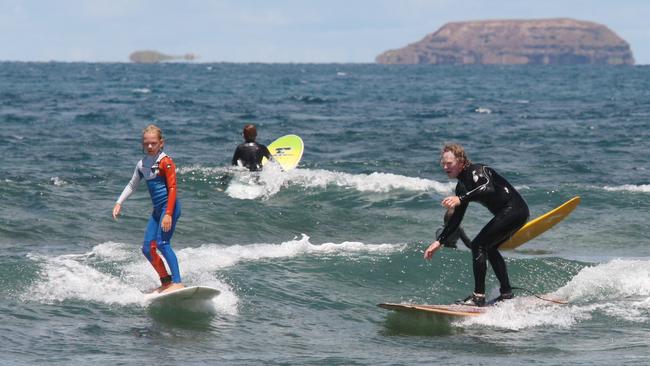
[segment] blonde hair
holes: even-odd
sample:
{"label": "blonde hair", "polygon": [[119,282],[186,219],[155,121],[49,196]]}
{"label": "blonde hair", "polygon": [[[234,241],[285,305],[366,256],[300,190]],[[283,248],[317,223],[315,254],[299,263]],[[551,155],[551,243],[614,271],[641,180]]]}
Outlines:
{"label": "blonde hair", "polygon": [[462,161],[463,167],[467,167],[472,163],[467,156],[465,151],[462,145],[454,143],[449,143],[444,145],[443,149],[441,151],[441,160],[443,154],[447,152],[451,152],[457,160]]}
{"label": "blonde hair", "polygon": [[154,124],[149,124],[151,125],[146,126],[143,131],[142,134],[153,133],[157,134],[158,137],[160,141],[164,140],[163,136],[162,131],[159,127]]}

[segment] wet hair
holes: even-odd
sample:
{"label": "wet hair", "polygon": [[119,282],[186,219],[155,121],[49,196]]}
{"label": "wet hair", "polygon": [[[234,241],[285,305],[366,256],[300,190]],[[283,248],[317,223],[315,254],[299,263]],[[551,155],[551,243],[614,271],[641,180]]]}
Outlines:
{"label": "wet hair", "polygon": [[256,138],[257,134],[256,127],[252,124],[247,124],[243,129],[243,135],[246,142],[254,142]]}
{"label": "wet hair", "polygon": [[464,149],[461,144],[449,143],[449,144],[445,144],[441,151],[440,155],[442,160],[442,155],[447,152],[451,152],[455,157],[458,160],[463,162],[463,168],[467,167],[472,163],[467,156]]}
{"label": "wet hair", "polygon": [[163,136],[162,131],[159,127],[153,124],[149,124],[151,125],[146,126],[143,131],[142,134],[153,133],[157,134],[158,138],[162,141],[163,140]]}
{"label": "wet hair", "polygon": [[[143,137],[143,139],[145,134],[150,133],[156,134],[159,140],[163,143],[160,149],[162,152],[162,149],[164,145],[164,140],[163,136],[162,131],[160,128],[153,124],[150,124],[144,128],[142,132]],[[143,144],[142,149],[144,153],[146,150]]]}

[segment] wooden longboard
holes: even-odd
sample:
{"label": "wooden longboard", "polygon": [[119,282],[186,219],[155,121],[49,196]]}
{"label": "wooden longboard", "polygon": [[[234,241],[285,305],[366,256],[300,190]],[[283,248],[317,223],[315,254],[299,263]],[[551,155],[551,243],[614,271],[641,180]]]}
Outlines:
{"label": "wooden longboard", "polygon": [[575,196],[560,206],[528,222],[520,229],[508,240],[499,246],[500,250],[514,249],[518,247],[548,230],[568,216],[579,204],[581,200],[579,196]]}
{"label": "wooden longboard", "polygon": [[487,311],[486,307],[479,307],[455,304],[449,305],[438,305],[416,304],[406,304],[382,303],[377,305],[381,308],[402,312],[418,313],[443,315],[457,317],[479,316]]}

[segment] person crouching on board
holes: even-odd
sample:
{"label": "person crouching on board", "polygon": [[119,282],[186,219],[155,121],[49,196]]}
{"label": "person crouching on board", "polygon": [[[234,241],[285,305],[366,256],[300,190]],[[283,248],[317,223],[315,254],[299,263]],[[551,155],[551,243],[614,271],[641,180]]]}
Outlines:
{"label": "person crouching on board", "polygon": [[490,263],[500,284],[500,296],[494,301],[500,301],[513,298],[512,290],[509,280],[505,261],[498,250],[499,245],[508,239],[527,222],[529,215],[529,210],[525,201],[510,183],[490,167],[480,164],[472,164],[468,158],[462,146],[458,144],[448,144],[442,149],[440,162],[443,169],[451,179],[455,177],[458,181],[455,191],[456,195],[447,197],[442,200],[442,205],[448,209],[455,209],[448,222],[437,238],[424,252],[424,258],[430,260],[435,252],[440,248],[445,239],[459,227],[468,206],[469,202],[478,202],[487,208],[494,216],[471,242],[471,249],[473,261],[474,285],[474,293],[458,303],[467,305],[485,306],[485,280],[487,269],[486,259]]}
{"label": "person crouching on board", "polygon": [[[163,152],[164,140],[161,129],[152,124],[144,128],[142,137],[143,149],[146,154],[137,164],[133,176],[119,197],[113,209],[113,218],[117,220],[123,202],[135,191],[141,180],[145,179],[153,204],[153,210],[146,228],[142,251],[159,276],[162,285],[154,292],[164,292],[183,288],[177,258],[170,243],[177,222],[181,214],[180,202],[177,198],[176,173],[176,167],[171,158]],[[167,272],[165,264],[158,254],[158,250],[162,254],[169,267],[171,275]]]}
{"label": "person crouching on board", "polygon": [[245,142],[237,146],[232,159],[232,165],[236,165],[245,167],[251,171],[258,171],[262,169],[262,161],[264,157],[272,161],[272,155],[266,146],[255,141],[257,136],[256,126],[248,124],[243,128],[243,132],[242,134]]}

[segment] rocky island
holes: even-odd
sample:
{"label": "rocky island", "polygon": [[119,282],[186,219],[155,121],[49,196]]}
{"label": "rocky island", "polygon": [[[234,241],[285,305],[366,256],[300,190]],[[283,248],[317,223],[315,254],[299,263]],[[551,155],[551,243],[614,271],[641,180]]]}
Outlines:
{"label": "rocky island", "polygon": [[493,20],[456,22],[448,23],[422,40],[399,49],[386,51],[376,57],[376,62],[383,64],[445,64],[449,65],[478,64],[524,64],[545,65],[560,64],[564,65],[585,64],[608,65],[634,65],[634,58],[628,43],[604,25],[592,22],[561,18],[555,19],[521,20]]}
{"label": "rocky island", "polygon": [[192,54],[188,54],[180,56],[172,56],[163,54],[157,51],[145,50],[132,52],[129,57],[130,61],[136,63],[157,63],[166,61],[181,60],[191,61],[197,58],[197,56]]}

